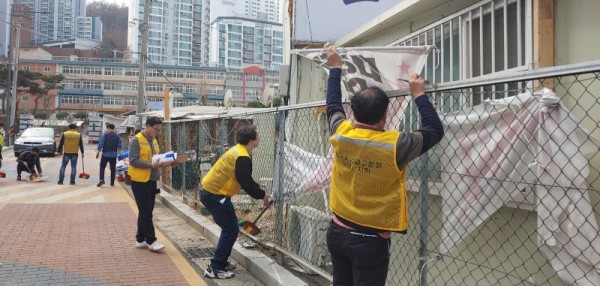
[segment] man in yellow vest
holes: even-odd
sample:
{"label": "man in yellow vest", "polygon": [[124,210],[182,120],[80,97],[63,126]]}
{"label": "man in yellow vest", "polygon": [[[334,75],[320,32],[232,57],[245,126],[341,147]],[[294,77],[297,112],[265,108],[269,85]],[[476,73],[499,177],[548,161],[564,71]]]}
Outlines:
{"label": "man in yellow vest", "polygon": [[265,206],[269,205],[272,199],[252,178],[252,162],[250,156],[254,148],[258,147],[260,139],[255,126],[249,125],[243,125],[236,133],[236,140],[237,144],[222,155],[203,179],[201,188],[199,192],[200,200],[213,217],[216,223],[222,230],[214,255],[204,274],[205,277],[221,279],[235,277],[232,271],[236,265],[227,262],[239,232],[238,219],[231,201],[231,197],[239,193],[241,188],[255,199],[262,199]]}
{"label": "man in yellow vest", "polygon": [[138,209],[138,213],[136,239],[136,248],[140,249],[147,248],[151,251],[157,252],[161,251],[164,247],[156,238],[154,225],[152,220],[156,194],[161,192],[157,184],[160,178],[160,167],[175,165],[177,162],[169,163],[152,162],[153,155],[160,154],[160,149],[156,138],[162,130],[162,120],[157,117],[148,117],[143,130],[133,137],[129,146],[129,163],[128,174],[131,178],[131,187]]}
{"label": "man in yellow vest", "polygon": [[80,133],[76,131],[77,125],[75,124],[69,124],[69,130],[63,133],[61,137],[57,152],[58,151],[59,154],[63,154],[62,162],[60,171],[59,176],[58,184],[62,186],[65,176],[65,170],[68,163],[70,162],[71,166],[70,185],[75,185],[75,181],[77,169],[78,149],[80,149],[82,158],[84,158],[84,149],[82,137]]}
{"label": "man in yellow vest", "polygon": [[422,128],[413,132],[384,131],[389,100],[384,91],[376,87],[369,87],[358,92],[351,97],[350,104],[357,123],[347,120],[342,104],[340,80],[342,62],[334,47],[327,51],[327,64],[331,68],[328,81],[326,107],[331,136],[330,141],[334,150],[334,160],[331,178],[330,206],[333,216],[327,234],[327,243],[331,256],[333,268],[333,285],[385,285],[390,255],[391,232],[406,233],[408,226],[408,217],[406,187],[407,163],[429,150],[443,138],[443,126],[433,106],[425,94],[424,80],[417,74],[412,75],[409,82],[411,95],[420,111]]}

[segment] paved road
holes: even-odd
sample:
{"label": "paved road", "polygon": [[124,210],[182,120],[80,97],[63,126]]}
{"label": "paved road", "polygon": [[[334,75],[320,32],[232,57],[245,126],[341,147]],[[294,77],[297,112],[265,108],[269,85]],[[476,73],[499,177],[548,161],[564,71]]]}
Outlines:
{"label": "paved road", "polygon": [[[16,161],[13,152],[4,152],[2,171],[7,173],[7,178],[0,178],[0,285],[207,285],[169,241],[157,229],[157,237],[166,247],[164,253],[154,253],[147,250],[140,250],[134,248],[136,217],[135,203],[120,185],[97,187],[99,160],[95,160],[92,146],[87,146],[85,171],[92,175],[89,180],[76,179],[76,185],[62,185],[57,185],[61,157],[49,158],[44,156],[41,161],[43,173],[49,179],[44,182],[16,182]],[[77,174],[82,171],[80,159]]]}

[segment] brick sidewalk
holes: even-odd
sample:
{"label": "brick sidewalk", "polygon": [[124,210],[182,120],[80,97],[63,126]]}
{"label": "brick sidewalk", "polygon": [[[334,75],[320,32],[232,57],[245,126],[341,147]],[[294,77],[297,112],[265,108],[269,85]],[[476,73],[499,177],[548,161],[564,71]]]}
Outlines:
{"label": "brick sidewalk", "polygon": [[128,203],[104,203],[100,204],[8,204],[0,209],[0,285],[180,285],[189,285],[169,256],[135,248],[133,234],[136,223],[136,216]]}

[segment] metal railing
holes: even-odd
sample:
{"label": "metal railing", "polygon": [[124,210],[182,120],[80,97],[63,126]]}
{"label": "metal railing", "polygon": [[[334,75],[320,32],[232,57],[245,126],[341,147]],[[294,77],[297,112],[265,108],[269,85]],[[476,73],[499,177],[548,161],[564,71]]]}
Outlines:
{"label": "metal railing", "polygon": [[[439,111],[445,126],[445,136],[436,147],[410,163],[407,183],[410,227],[407,235],[393,234],[388,279],[388,285],[570,285],[600,285],[600,234],[597,221],[600,217],[600,156],[597,139],[600,135],[600,61],[542,69],[525,73],[493,74],[468,80],[434,85],[429,91],[429,97]],[[199,210],[202,204],[197,200],[199,182],[222,153],[235,144],[234,133],[242,124],[255,124],[261,137],[260,146],[252,153],[254,179],[276,198],[276,203],[258,223],[262,229],[257,239],[320,270],[320,274],[330,279],[331,267],[325,236],[331,216],[328,206],[328,164],[332,159],[324,101],[302,105],[263,109],[244,113],[221,115],[202,120],[186,120],[165,122],[161,139],[164,148],[192,154],[190,161],[171,170],[166,181],[173,193]],[[243,193],[233,198],[239,219],[254,219],[263,205]],[[407,109],[398,113],[396,130],[405,132],[419,128],[417,113],[411,102]],[[470,105],[466,99],[475,96],[489,98],[478,105]]]}

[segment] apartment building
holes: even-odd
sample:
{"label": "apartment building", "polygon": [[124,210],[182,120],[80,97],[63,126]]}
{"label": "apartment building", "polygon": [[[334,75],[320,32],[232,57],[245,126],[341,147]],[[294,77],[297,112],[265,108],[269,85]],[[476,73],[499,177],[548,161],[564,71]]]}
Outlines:
{"label": "apartment building", "polygon": [[229,69],[241,71],[245,67],[249,65],[258,65],[269,71],[279,71],[281,65],[283,60],[283,34],[282,25],[278,23],[239,17],[217,17],[213,23],[216,31],[212,34],[211,49],[211,62]]}
{"label": "apartment building", "polygon": [[[209,19],[210,9],[209,0],[154,0],[149,15],[149,30],[148,57],[150,61],[156,64],[191,66],[206,66],[208,62],[208,45],[210,29]],[[142,34],[139,29],[144,17],[144,0],[133,0],[129,8],[128,46],[135,54],[141,50],[141,40]],[[134,60],[138,59],[134,53]]]}

